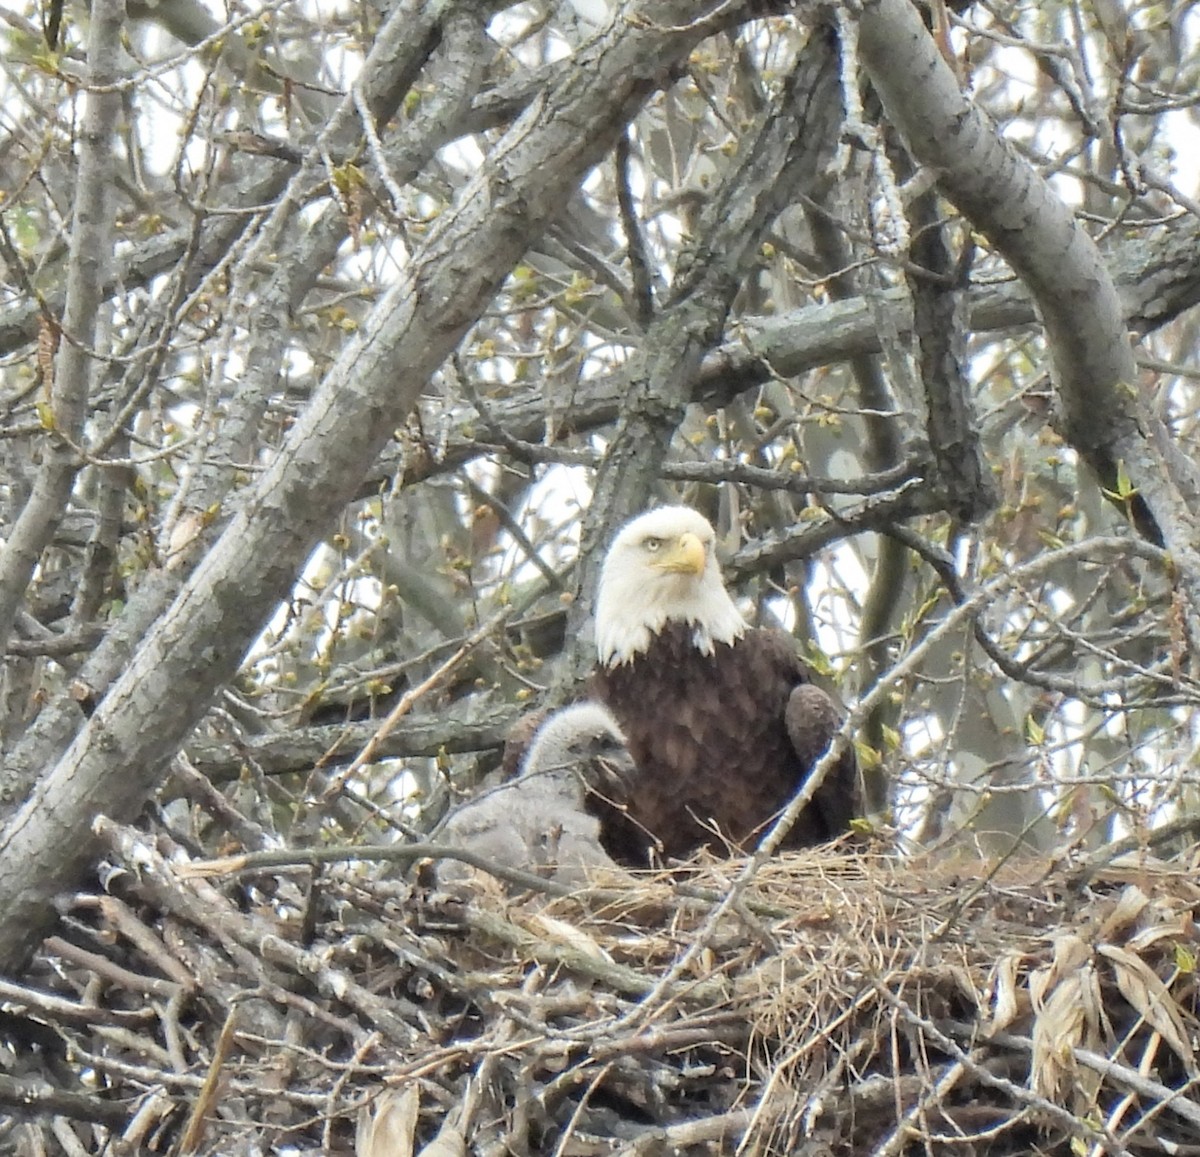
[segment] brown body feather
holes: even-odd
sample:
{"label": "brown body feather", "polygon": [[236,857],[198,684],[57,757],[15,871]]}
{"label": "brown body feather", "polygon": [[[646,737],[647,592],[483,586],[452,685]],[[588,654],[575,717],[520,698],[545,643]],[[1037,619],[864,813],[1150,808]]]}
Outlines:
{"label": "brown body feather", "polygon": [[[696,649],[691,625],[673,620],[652,637],[648,650],[623,663],[598,667],[591,676],[590,695],[608,707],[620,724],[638,772],[625,812],[605,815],[602,838],[609,853],[621,863],[645,865],[653,834],[665,858],[684,857],[706,843],[720,848],[723,839],[749,851],[802,784],[840,724],[841,710],[823,691],[811,685],[809,672],[786,633],[752,629],[732,644],[716,643],[710,656]],[[794,848],[822,843],[845,833],[859,806],[858,774],[853,753],[848,751],[831,770],[782,845]]]}

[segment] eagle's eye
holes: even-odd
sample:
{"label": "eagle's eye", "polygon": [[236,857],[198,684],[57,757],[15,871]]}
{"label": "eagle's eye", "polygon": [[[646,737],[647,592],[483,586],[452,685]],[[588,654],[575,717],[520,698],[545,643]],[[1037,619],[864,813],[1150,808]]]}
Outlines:
{"label": "eagle's eye", "polygon": [[660,537],[649,536],[643,540],[643,544],[648,551],[652,553],[657,552],[662,545],[663,541]]}

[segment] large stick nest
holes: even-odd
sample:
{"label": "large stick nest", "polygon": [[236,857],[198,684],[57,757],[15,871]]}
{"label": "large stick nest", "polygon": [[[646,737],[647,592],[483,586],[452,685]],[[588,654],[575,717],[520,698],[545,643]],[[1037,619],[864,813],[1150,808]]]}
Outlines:
{"label": "large stick nest", "polygon": [[820,850],[777,857],[746,873],[743,860],[705,861],[672,874],[604,879],[568,897],[502,886],[482,873],[456,897],[422,890],[396,863],[349,859],[319,866],[281,855],[199,864],[166,834],[99,823],[111,851],[104,889],[75,896],[24,984],[3,983],[2,1151],[241,1153],[317,1151],[375,1157],[464,1154],[869,1153],[1200,1154],[1195,865],[1167,865],[1144,856],[1088,874],[1039,865],[911,862],[889,854]]}

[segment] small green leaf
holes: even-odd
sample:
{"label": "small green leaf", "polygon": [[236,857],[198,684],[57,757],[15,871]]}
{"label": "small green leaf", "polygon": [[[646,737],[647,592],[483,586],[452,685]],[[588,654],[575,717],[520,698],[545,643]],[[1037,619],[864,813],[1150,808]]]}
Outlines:
{"label": "small green leaf", "polygon": [[860,739],[855,739],[854,746],[860,767],[864,770],[872,770],[881,766],[882,760],[880,753],[873,747]]}
{"label": "small green leaf", "polygon": [[30,63],[35,67],[53,76],[58,76],[60,72],[60,57],[58,53],[44,48],[30,55]]}
{"label": "small green leaf", "polygon": [[1138,494],[1138,489],[1134,486],[1122,459],[1117,462],[1117,469],[1114,490],[1104,489],[1104,494],[1114,501],[1127,502]]}
{"label": "small green leaf", "polygon": [[333,185],[345,197],[355,190],[365,188],[367,184],[364,172],[357,166],[349,162],[333,169],[332,173]]}
{"label": "small green leaf", "polygon": [[572,276],[571,282],[563,292],[563,302],[570,307],[578,304],[594,289],[594,281],[576,272]]}

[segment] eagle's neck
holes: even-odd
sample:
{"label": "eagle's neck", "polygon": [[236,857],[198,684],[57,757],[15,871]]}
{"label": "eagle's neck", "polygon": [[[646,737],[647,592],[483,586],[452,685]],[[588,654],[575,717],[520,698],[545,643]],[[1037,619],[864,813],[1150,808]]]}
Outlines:
{"label": "eagle's neck", "polygon": [[596,639],[600,663],[607,667],[615,667],[647,652],[653,640],[670,623],[684,624],[691,628],[691,643],[701,654],[712,655],[717,644],[729,644],[742,637],[747,628],[744,619],[726,590],[722,587],[692,592],[673,591],[666,598],[651,591],[628,592],[624,604],[615,592],[601,591],[597,601]]}

